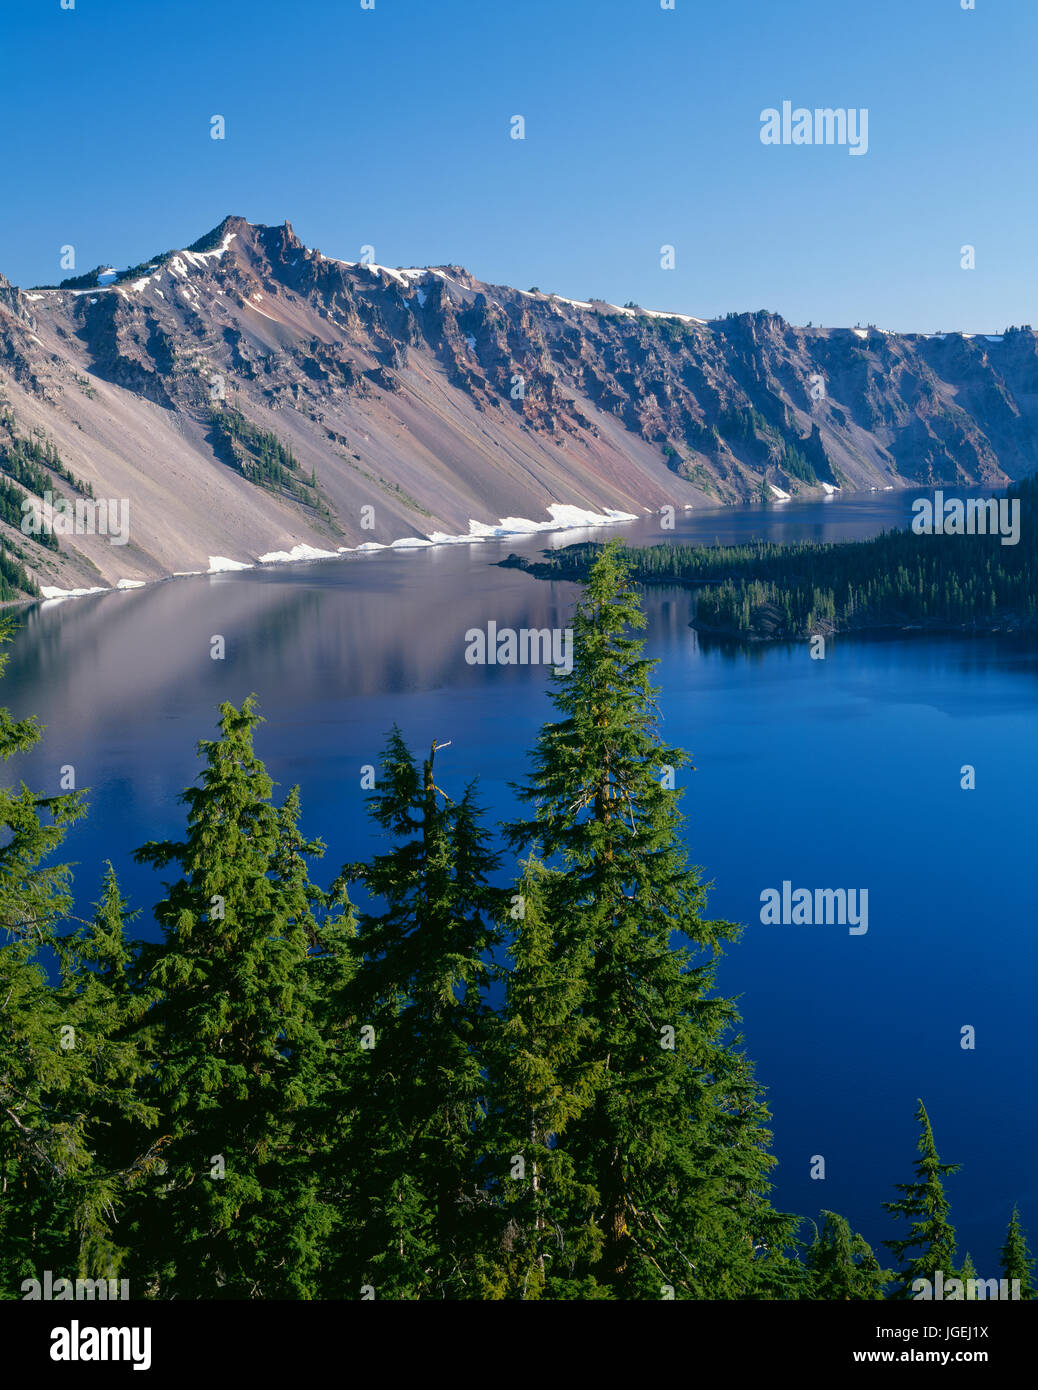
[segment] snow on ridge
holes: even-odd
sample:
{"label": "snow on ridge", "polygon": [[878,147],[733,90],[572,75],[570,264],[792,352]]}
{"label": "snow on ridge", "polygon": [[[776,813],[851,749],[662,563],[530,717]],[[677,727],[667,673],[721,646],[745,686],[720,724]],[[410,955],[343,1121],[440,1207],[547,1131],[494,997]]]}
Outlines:
{"label": "snow on ridge", "polygon": [[193,252],[185,249],[179,253],[182,257],[186,257],[191,264],[196,265],[200,263],[203,267],[208,260],[213,258],[220,259],[229,248],[230,244],[236,237],[238,233],[226,233],[218,247],[206,252]]}
{"label": "snow on ridge", "polygon": [[[647,309],[640,306],[632,307],[615,305],[603,300],[589,301],[580,301],[556,294],[548,295],[547,299],[590,310],[594,304],[602,304],[606,309],[627,317],[637,317],[642,316],[661,319],[673,319],[686,323],[707,324],[709,320],[702,318],[670,311]],[[527,297],[540,297],[531,292],[519,290],[519,293]]]}

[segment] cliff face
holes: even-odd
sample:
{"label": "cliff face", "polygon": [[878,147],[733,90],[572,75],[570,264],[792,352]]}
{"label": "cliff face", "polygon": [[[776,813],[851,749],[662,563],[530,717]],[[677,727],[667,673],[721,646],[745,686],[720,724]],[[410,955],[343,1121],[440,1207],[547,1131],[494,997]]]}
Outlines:
{"label": "cliff face", "polygon": [[505,516],[547,521],[552,504],[636,513],[810,490],[935,483],[996,484],[1032,472],[1038,459],[1038,348],[1029,328],[995,338],[896,336],[875,331],[796,328],[765,312],[707,322],[481,284],[458,266],[400,271],[337,261],[303,246],[289,225],[263,228],[232,216],[188,250],[163,254],[113,279],[94,271],[61,289],[16,290],[0,276],[0,463],[18,439],[44,441],[85,492],[130,501],[130,542],[118,548],[99,536],[63,535],[58,551],[37,545],[6,518],[0,528],[42,583],[68,587],[203,569],[216,554],[246,562],[302,544],[326,550],[411,536],[468,533],[470,520],[492,525]]}

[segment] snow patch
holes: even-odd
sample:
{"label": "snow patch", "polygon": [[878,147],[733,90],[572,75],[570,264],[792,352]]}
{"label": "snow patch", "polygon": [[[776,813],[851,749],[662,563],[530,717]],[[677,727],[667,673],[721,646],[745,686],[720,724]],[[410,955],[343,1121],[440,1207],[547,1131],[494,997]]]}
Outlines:
{"label": "snow patch", "polygon": [[338,552],[323,550],[316,548],[304,543],[296,544],[290,551],[275,551],[259,556],[259,562],[264,564],[285,563],[296,561],[335,558]]}
{"label": "snow patch", "polygon": [[469,519],[470,536],[484,538],[595,526],[602,526],[637,520],[635,515],[613,509],[606,509],[605,514],[597,513],[568,504],[551,504],[545,509],[551,514],[551,520],[539,522],[524,518],[510,517],[502,518],[495,526]]}
{"label": "snow patch", "polygon": [[102,587],[83,588],[67,590],[52,586],[41,586],[40,591],[41,597],[46,600],[79,597],[108,591]]}
{"label": "snow patch", "polygon": [[115,587],[119,590],[128,590],[140,588],[145,586],[145,581],[137,581],[123,578],[119,580]]}
{"label": "snow patch", "polygon": [[791,494],[773,484],[768,484],[775,500],[782,501],[786,501],[791,500]]}
{"label": "snow patch", "polygon": [[210,259],[220,259],[225,253],[238,234],[232,232],[226,234],[217,248],[207,252],[195,252],[184,250],[179,254],[187,259],[191,264],[196,265],[200,264],[204,267],[206,262]]}
{"label": "snow patch", "polygon": [[207,573],[212,574],[233,571],[247,570],[253,568],[253,564],[236,561],[222,556],[210,556]]}

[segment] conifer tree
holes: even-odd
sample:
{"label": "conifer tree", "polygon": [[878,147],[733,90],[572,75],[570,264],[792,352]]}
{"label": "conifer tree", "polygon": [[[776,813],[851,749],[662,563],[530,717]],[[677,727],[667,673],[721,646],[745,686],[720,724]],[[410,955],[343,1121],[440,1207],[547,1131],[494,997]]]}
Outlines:
{"label": "conifer tree", "polygon": [[471,785],[458,803],[451,803],[434,782],[435,743],[420,770],[395,726],[381,761],[381,775],[369,803],[372,817],[393,843],[367,863],[347,865],[339,882],[360,881],[375,903],[357,916],[359,960],[350,1012],[362,1031],[365,1067],[360,1081],[364,1113],[358,1150],[345,1164],[355,1175],[351,1210],[344,1219],[356,1242],[344,1260],[348,1281],[346,1296],[360,1297],[362,1288],[373,1288],[378,1299],[467,1298],[478,1223],[480,1128],[486,1105],[486,1054],[493,1020],[486,993],[493,969],[487,957],[497,941],[503,895],[486,882],[498,865],[485,840]]}
{"label": "conifer tree", "polygon": [[[966,1252],[959,1276],[963,1284],[963,1300],[976,1301],[977,1297],[977,1291],[976,1287],[977,1273],[975,1265],[969,1252]],[[973,1286],[971,1289],[971,1281]]]}
{"label": "conifer tree", "polygon": [[[916,1182],[894,1185],[904,1196],[883,1206],[895,1217],[911,1223],[904,1237],[884,1242],[902,1265],[897,1274],[898,1285],[893,1296],[899,1299],[914,1298],[913,1281],[924,1279],[935,1285],[937,1271],[941,1271],[945,1281],[954,1276],[955,1232],[948,1219],[950,1205],[944,1191],[942,1179],[959,1171],[961,1165],[942,1163],[938,1155],[930,1121],[923,1103],[920,1099],[915,1116],[921,1127],[918,1149],[920,1158],[915,1167]],[[907,1253],[913,1250],[918,1252],[906,1261]]]}
{"label": "conifer tree", "polygon": [[1014,1205],[1011,1215],[1004,1244],[1000,1252],[1000,1267],[1003,1277],[1009,1281],[1012,1292],[1012,1280],[1019,1280],[1019,1299],[1033,1300],[1035,1296],[1033,1277],[1034,1261],[1030,1254],[1023,1228],[1020,1222],[1018,1210]]}
{"label": "conifer tree", "polygon": [[[19,1283],[43,1267],[74,1271],[80,1261],[76,1219],[89,1220],[91,1159],[77,1096],[83,1077],[83,1055],[66,1046],[72,1037],[65,1001],[43,964],[59,937],[59,927],[71,907],[68,867],[44,863],[60,846],[67,828],[86,811],[79,793],[48,795],[34,792],[24,783],[0,787],[0,1095],[0,1299],[21,1296]],[[0,760],[31,751],[43,733],[35,717],[16,720],[7,709],[0,709]],[[12,641],[15,626],[9,617],[0,619],[0,644]],[[8,658],[0,656],[0,675]]]}
{"label": "conifer tree", "polygon": [[593,1099],[569,1125],[563,1138],[578,1183],[596,1194],[578,1215],[592,1256],[570,1252],[574,1278],[592,1277],[615,1297],[739,1297],[758,1292],[780,1265],[792,1225],[769,1208],[766,1176],[772,1164],[759,1089],[732,1029],[738,1015],[730,1001],[711,995],[721,944],[738,936],[736,925],[704,918],[705,890],[683,847],[673,774],[689,762],[685,752],[665,745],[658,734],[651,663],[630,631],[645,624],[619,547],[615,542],[597,556],[573,620],[574,658],[571,672],[555,674],[552,698],[560,718],[544,726],[534,752],[532,777],[518,795],[536,808],[532,817],[509,828],[512,845],[535,850],[560,869],[553,924],[559,951],[586,972],[581,1011],[589,1032],[588,1057],[600,1070]]}
{"label": "conifer tree", "polygon": [[155,1164],[156,1154],[148,1133],[156,1119],[155,1111],[141,1098],[139,1087],[149,1068],[149,1059],[136,1034],[143,1005],[131,982],[132,948],[125,935],[125,925],[135,917],[122,897],[113,866],[108,861],[94,914],[71,934],[54,940],[59,979],[53,994],[64,1016],[62,1045],[70,1081],[70,1098],[89,1163],[84,1166],[73,1224],[78,1244],[75,1274],[88,1279],[115,1278],[126,1255],[117,1232],[118,1219],[130,1193]]}
{"label": "conifer tree", "polygon": [[320,1277],[321,1249],[331,1217],[316,1188],[316,1179],[294,1142],[294,1117],[308,1102],[305,1080],[320,1041],[316,1034],[308,957],[317,933],[316,898],[304,862],[323,853],[323,844],[304,840],[297,829],[300,802],[294,789],[280,809],[271,804],[273,784],[253,750],[253,730],[260,720],[250,696],[238,711],[227,702],[220,707],[220,738],[198,745],[206,763],[199,785],[180,797],[189,809],[184,840],[146,843],[137,853],[138,861],[181,871],[154,912],[165,939],[142,950],[142,983],[152,1002],[146,1020],[158,1065],[149,1098],[159,1108],[165,1172],[137,1206],[135,1254],[138,1280],[163,1297],[313,1297]]}
{"label": "conifer tree", "polygon": [[567,1265],[575,1260],[593,1265],[600,1241],[586,1229],[565,1229],[574,1212],[594,1205],[596,1192],[576,1180],[571,1156],[562,1141],[568,1124],[590,1104],[603,1068],[591,1059],[589,1023],[581,1011],[586,989],[586,961],[570,959],[554,934],[554,897],[561,885],[561,876],[532,857],[525,862],[510,903],[509,924],[515,928],[502,1022],[492,1054],[491,1075],[495,1109],[488,1123],[487,1143],[496,1172],[491,1189],[500,1198],[501,1227],[491,1274],[486,1278],[483,1296],[518,1299],[596,1297],[599,1291],[593,1276],[576,1285],[569,1279]]}
{"label": "conifer tree", "polygon": [[891,1272],[881,1268],[870,1247],[860,1234],[853,1234],[846,1219],[835,1213],[824,1210],[822,1229],[815,1228],[815,1236],[807,1252],[806,1264],[812,1275],[810,1297],[822,1300],[883,1300],[884,1287],[891,1277]]}

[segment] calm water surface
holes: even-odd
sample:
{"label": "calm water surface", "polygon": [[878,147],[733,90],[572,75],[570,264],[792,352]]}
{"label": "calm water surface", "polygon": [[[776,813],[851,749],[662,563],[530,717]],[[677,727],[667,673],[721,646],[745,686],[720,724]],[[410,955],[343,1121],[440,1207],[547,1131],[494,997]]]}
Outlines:
{"label": "calm water surface", "polygon": [[[688,625],[691,599],[684,591],[654,589],[646,596],[648,654],[657,657],[665,737],[695,755],[683,782],[689,851],[713,882],[712,913],[748,924],[722,966],[722,987],[741,997],[745,1037],[774,1114],[777,1203],[805,1215],[840,1210],[873,1244],[898,1233],[879,1207],[915,1161],[915,1098],[925,1098],[944,1159],[965,1165],[948,1184],[954,1222],[982,1277],[992,1276],[1012,1202],[1038,1243],[1038,1116],[1034,1041],[1035,948],[1033,788],[1038,770],[1038,645],[1022,642],[915,637],[835,642],[826,661],[811,661],[804,646],[746,650],[701,644]],[[360,767],[375,762],[394,720],[418,753],[434,739],[453,741],[436,764],[449,790],[478,774],[486,807],[497,817],[515,812],[506,784],[525,775],[525,753],[550,710],[541,667],[468,667],[463,657],[466,628],[566,626],[576,589],[493,567],[497,558],[612,533],[639,545],[667,539],[853,539],[907,522],[911,496],[882,494],[679,516],[677,532],[661,535],[654,520],[601,532],[572,532],[197,578],[28,609],[0,694],[16,715],[35,712],[48,729],[40,749],[15,768],[32,785],[58,789],[59,767],[70,762],[89,793],[90,815],[65,841],[81,910],[96,897],[104,858],[111,858],[148,934],[158,881],[129,857],[142,841],[183,831],[177,795],[197,774],[196,741],[213,735],[218,702],[256,692],[265,718],[256,746],[282,788],[301,784],[306,832],[323,837],[329,850],[314,876],[326,884],[343,861],[367,854],[374,842],[363,812]],[[869,933],[854,938],[842,927],[761,926],[760,893],[789,879],[796,886],[869,889]],[[964,763],[976,766],[977,790],[959,789]],[[825,1156],[826,1180],[809,1180],[812,1155]],[[210,660],[212,635],[226,638],[227,660]],[[960,1028],[976,1028],[976,1050],[960,1048]]]}

